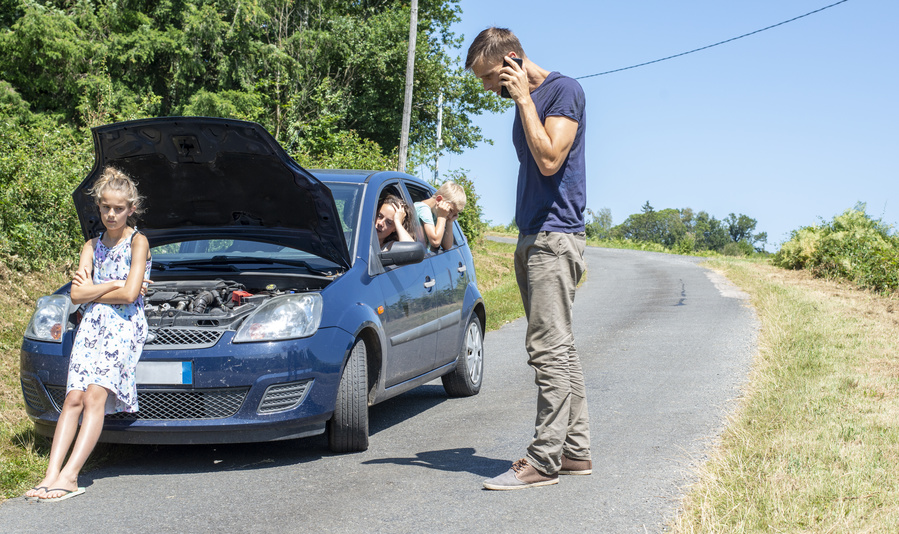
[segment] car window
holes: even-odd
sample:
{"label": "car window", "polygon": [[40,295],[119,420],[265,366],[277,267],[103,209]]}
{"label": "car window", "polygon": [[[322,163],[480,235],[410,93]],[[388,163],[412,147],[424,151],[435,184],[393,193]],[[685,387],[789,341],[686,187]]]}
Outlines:
{"label": "car window", "polygon": [[407,229],[418,242],[424,244],[424,234],[418,221],[406,190],[400,186],[398,182],[394,182],[383,187],[377,197],[378,200],[372,210],[371,234],[370,260],[368,263],[369,271],[369,275],[374,276],[398,268],[395,266],[382,266],[379,255],[381,251],[377,228],[378,206],[382,205],[382,200],[389,195],[395,196],[403,200],[408,206],[408,213],[412,215],[407,217],[410,226]]}
{"label": "car window", "polygon": [[[380,206],[382,199],[389,195],[393,195],[401,199],[408,205],[407,216],[409,223],[411,234],[418,242],[425,243],[424,234],[417,216],[416,216],[413,204],[415,200],[410,202],[410,198],[398,184],[392,184],[385,187],[380,193],[378,197]],[[377,208],[375,211],[375,217],[377,217]]]}

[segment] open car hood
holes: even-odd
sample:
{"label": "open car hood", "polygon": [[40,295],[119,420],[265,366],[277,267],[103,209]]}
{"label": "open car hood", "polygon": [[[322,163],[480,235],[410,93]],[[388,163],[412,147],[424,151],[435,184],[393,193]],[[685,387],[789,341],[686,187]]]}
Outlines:
{"label": "open car hood", "polygon": [[139,193],[145,198],[143,214],[137,216],[137,225],[153,246],[194,238],[205,238],[257,240],[308,251],[349,269],[351,262],[342,227],[331,191],[321,182],[291,159],[270,134],[256,123],[227,119],[196,117],[167,117],[116,123],[92,129],[96,157],[93,169],[72,194],[85,238],[97,237],[104,229],[96,204],[88,192],[107,166],[117,167],[137,181]]}

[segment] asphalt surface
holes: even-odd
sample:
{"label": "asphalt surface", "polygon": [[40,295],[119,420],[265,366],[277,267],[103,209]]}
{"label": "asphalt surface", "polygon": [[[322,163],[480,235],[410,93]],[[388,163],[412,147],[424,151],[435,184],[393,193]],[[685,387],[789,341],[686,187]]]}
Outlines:
{"label": "asphalt surface", "polygon": [[692,258],[643,252],[587,248],[588,280],[578,291],[575,306],[575,335],[586,376],[593,443],[594,473],[590,476],[564,476],[558,485],[517,491],[486,491],[480,483],[508,469],[512,461],[522,457],[533,432],[536,390],[523,345],[526,323],[521,319],[487,334],[484,385],[478,397],[448,400],[439,380],[371,408],[371,448],[362,454],[331,455],[323,437],[271,443],[218,446],[116,446],[128,458],[83,474],[80,483],[88,488],[86,494],[58,503],[32,503],[17,497],[0,504],[0,532],[141,532],[447,532],[582,532],[627,533],[663,532],[687,486],[723,428],[726,414],[734,409],[756,348],[757,320],[744,294]]}

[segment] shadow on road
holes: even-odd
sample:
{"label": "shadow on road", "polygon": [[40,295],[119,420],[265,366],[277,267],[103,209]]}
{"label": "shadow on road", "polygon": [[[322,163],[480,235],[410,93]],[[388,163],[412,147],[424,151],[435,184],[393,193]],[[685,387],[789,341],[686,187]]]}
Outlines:
{"label": "shadow on road", "polygon": [[[95,480],[110,477],[135,474],[198,474],[242,470],[265,469],[311,462],[334,454],[329,451],[326,434],[313,437],[272,442],[204,445],[150,445],[98,444],[93,462],[102,466],[81,474],[81,482],[88,486]],[[426,411],[450,400],[441,385],[425,385],[370,408],[370,436],[407,421],[411,424],[416,424],[414,418]]]}
{"label": "shadow on road", "polygon": [[[369,434],[373,436],[382,431],[408,420],[412,420],[417,416],[445,402],[454,401],[448,397],[442,385],[426,384],[369,408]],[[455,399],[461,402],[465,399]]]}
{"label": "shadow on road", "polygon": [[459,448],[443,450],[421,452],[410,458],[387,458],[371,460],[362,462],[363,465],[370,464],[391,464],[409,466],[415,466],[451,472],[467,472],[486,477],[491,477],[504,470],[509,468],[510,463],[507,459],[499,460],[475,455],[475,448]]}

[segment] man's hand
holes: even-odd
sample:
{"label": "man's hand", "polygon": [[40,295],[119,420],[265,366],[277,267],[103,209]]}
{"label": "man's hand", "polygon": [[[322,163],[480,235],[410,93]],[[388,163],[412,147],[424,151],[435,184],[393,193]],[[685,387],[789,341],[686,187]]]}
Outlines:
{"label": "man's hand", "polygon": [[526,68],[522,65],[520,66],[514,61],[511,55],[505,57],[503,66],[499,72],[499,79],[501,84],[505,86],[512,100],[519,104],[524,99],[530,99],[529,85]]}

